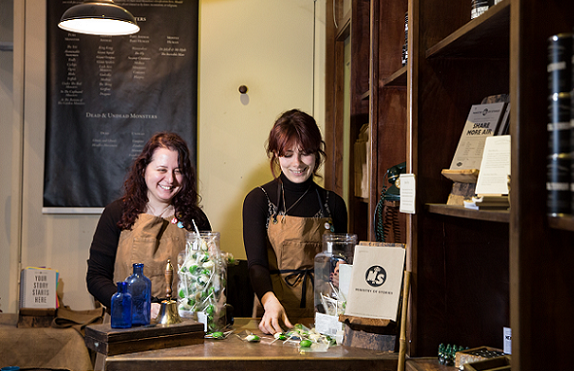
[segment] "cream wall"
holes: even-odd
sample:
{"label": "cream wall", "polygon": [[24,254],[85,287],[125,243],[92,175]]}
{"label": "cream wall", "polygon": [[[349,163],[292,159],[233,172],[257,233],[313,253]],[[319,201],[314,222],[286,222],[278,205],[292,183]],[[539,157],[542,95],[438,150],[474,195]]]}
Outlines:
{"label": "cream wall", "polygon": [[[204,208],[212,222],[213,229],[221,232],[221,248],[232,253],[238,258],[245,259],[242,238],[241,212],[243,199],[251,189],[272,180],[264,145],[271,126],[280,113],[292,108],[299,108],[316,116],[322,122],[322,117],[315,113],[324,112],[323,99],[316,96],[314,105],[314,87],[324,87],[324,80],[321,73],[322,55],[317,55],[314,67],[313,49],[324,50],[323,44],[314,45],[314,0],[230,0],[224,1],[203,1],[201,7],[199,115],[199,179]],[[240,84],[248,87],[248,93],[242,96],[238,91]],[[320,17],[316,24],[319,30],[324,29],[324,22]],[[324,41],[324,34],[317,30],[317,38]],[[317,89],[316,94],[324,96],[321,89]],[[314,82],[314,71],[318,76]]]}
{"label": "cream wall", "polygon": [[[324,25],[325,0],[200,0],[200,26],[198,168],[203,206],[215,229],[221,232],[222,249],[231,252],[238,258],[244,258],[241,234],[241,205],[244,195],[252,188],[270,178],[263,147],[264,141],[274,119],[283,110],[299,107],[313,113],[323,128],[324,96]],[[6,134],[1,137],[0,184],[0,224],[0,311],[16,313],[19,269],[31,265],[44,265],[59,269],[64,285],[64,303],[78,310],[90,308],[93,302],[84,285],[88,250],[98,217],[93,215],[42,215],[43,163],[44,159],[46,50],[45,30],[46,0],[0,0],[1,11],[7,3],[14,6],[14,41],[13,66],[7,64],[5,51],[0,60],[0,130]],[[247,96],[241,97],[237,89],[242,83],[250,87]],[[280,30],[281,26],[292,26],[286,33],[282,31],[271,37],[271,30]],[[7,24],[2,13],[0,31]],[[301,18],[307,19],[310,24],[301,24]],[[283,64],[271,63],[283,59]]]}

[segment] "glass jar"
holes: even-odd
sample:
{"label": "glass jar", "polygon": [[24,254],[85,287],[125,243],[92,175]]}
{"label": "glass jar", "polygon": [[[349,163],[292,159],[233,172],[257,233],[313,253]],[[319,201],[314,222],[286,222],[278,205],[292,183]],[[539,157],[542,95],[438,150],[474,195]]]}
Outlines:
{"label": "glass jar", "polygon": [[186,249],[178,256],[178,273],[179,277],[178,292],[178,309],[181,317],[193,317],[197,316],[201,323],[204,318],[207,332],[222,330],[226,324],[226,296],[225,292],[227,272],[227,264],[225,255],[221,251],[219,246],[220,232],[188,232],[186,238]]}
{"label": "glass jar", "polygon": [[131,275],[125,280],[128,285],[128,291],[132,297],[132,326],[145,325],[150,325],[151,307],[151,280],[144,275],[143,271],[144,267],[144,263],[133,263],[133,274]]}
{"label": "glass jar", "polygon": [[127,282],[123,281],[124,282],[117,282],[117,292],[111,297],[111,328],[130,328],[132,325],[132,299],[131,295],[128,291],[128,287]]}
{"label": "glass jar", "polygon": [[352,264],[355,245],[357,244],[357,235],[353,234],[339,233],[323,234],[323,251],[317,254],[314,259],[314,298],[315,312],[336,316],[344,311],[343,303],[347,300],[340,291],[339,284],[339,264]]}

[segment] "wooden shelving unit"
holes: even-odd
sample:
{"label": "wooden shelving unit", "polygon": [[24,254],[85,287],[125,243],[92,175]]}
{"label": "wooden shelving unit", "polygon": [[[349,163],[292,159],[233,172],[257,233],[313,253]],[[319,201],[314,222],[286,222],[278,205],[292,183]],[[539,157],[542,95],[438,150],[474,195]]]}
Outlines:
{"label": "wooden shelving unit", "polygon": [[[365,237],[373,239],[374,231],[373,215],[389,167],[406,160],[409,173],[414,173],[417,181],[416,214],[403,218],[412,277],[408,351],[411,357],[435,356],[439,343],[502,348],[502,327],[512,327],[512,369],[522,371],[571,369],[568,353],[572,345],[574,295],[570,267],[574,259],[574,217],[549,217],[546,212],[547,94],[547,40],[551,35],[573,31],[574,2],[567,0],[503,0],[476,19],[470,20],[470,1],[408,0],[360,0],[353,3],[350,19],[351,63],[351,117],[351,138],[358,133],[359,124],[370,122],[371,146],[371,190],[369,199],[354,199],[349,206],[354,228]],[[445,205],[452,183],[440,174],[451,163],[469,108],[487,95],[511,94],[511,209],[507,211],[478,211]],[[401,48],[404,41],[404,15],[408,10],[408,64],[401,67]],[[416,369],[434,369],[427,366],[422,362]]]}
{"label": "wooden shelving unit", "polygon": [[490,211],[473,210],[458,206],[453,206],[442,204],[427,204],[428,212],[443,215],[470,219],[505,223],[509,223],[510,217],[509,211],[503,210]]}

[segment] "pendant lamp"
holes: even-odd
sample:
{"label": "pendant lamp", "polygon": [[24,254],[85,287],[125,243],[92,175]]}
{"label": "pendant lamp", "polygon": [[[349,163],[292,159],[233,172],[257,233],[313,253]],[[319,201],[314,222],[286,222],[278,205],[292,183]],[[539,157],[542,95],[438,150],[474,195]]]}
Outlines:
{"label": "pendant lamp", "polygon": [[133,15],[124,8],[113,3],[113,0],[87,0],[82,3],[73,6],[64,12],[58,25],[60,28],[70,32],[95,35],[115,36],[126,35],[137,33],[140,29]]}

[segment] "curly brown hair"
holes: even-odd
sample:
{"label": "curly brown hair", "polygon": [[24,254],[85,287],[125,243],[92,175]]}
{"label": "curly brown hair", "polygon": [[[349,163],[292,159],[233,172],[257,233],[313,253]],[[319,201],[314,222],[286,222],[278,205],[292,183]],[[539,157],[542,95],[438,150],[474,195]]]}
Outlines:
{"label": "curly brown hair", "polygon": [[297,109],[292,109],[281,114],[274,124],[268,137],[266,150],[267,154],[270,159],[270,165],[273,176],[277,178],[278,161],[276,156],[283,156],[288,149],[294,144],[300,145],[302,151],[308,154],[316,154],[316,160],[313,171],[313,175],[318,177],[318,169],[323,162],[326,155],[324,151],[325,145],[318,127],[314,118],[308,114]]}
{"label": "curly brown hair", "polygon": [[199,205],[200,198],[196,188],[196,174],[191,162],[189,149],[185,141],[177,134],[169,132],[160,132],[153,135],[144,146],[140,155],[136,158],[124,183],[123,208],[123,213],[118,225],[121,229],[131,229],[139,214],[144,213],[148,200],[147,193],[148,189],[144,177],[146,167],[153,160],[153,156],[157,148],[164,148],[178,152],[178,165],[183,177],[180,190],[174,197],[172,201],[177,219],[182,222],[186,229],[193,230],[193,218],[202,218]]}

